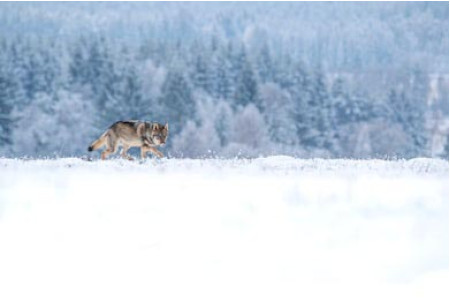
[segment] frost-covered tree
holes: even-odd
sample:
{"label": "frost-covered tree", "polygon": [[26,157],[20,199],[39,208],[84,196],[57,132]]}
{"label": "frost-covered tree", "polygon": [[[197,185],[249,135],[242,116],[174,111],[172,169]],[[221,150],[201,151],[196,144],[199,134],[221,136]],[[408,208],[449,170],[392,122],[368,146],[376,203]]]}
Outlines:
{"label": "frost-covered tree", "polygon": [[214,98],[219,99],[224,99],[229,100],[233,96],[234,90],[234,86],[233,75],[231,69],[231,64],[225,55],[221,53],[216,53],[212,59],[211,66],[210,78],[209,82],[211,86],[211,94]]}
{"label": "frost-covered tree", "polygon": [[116,118],[111,120],[127,120],[131,119],[140,120],[144,120],[152,115],[152,99],[146,98],[143,94],[143,90],[141,78],[137,76],[136,64],[127,64],[122,68],[115,88],[113,97],[116,102],[112,102],[112,104],[105,104],[105,106],[110,112],[115,114]]}
{"label": "frost-covered tree", "polygon": [[203,90],[206,92],[211,92],[212,90],[211,84],[209,80],[210,80],[210,72],[208,68],[209,65],[204,55],[204,51],[202,54],[201,52],[196,54],[195,58],[194,65],[191,77],[193,86],[195,87]]}
{"label": "frost-covered tree", "polygon": [[159,103],[164,114],[164,115],[171,126],[171,133],[176,134],[180,132],[183,125],[184,125],[190,120],[194,120],[195,105],[196,107],[192,94],[191,85],[188,80],[182,72],[176,69],[170,69],[167,74],[165,81],[162,87]]}
{"label": "frost-covered tree", "polygon": [[172,138],[172,142],[171,154],[180,157],[196,157],[201,156],[204,151],[202,145],[201,147],[198,140],[203,138],[199,138],[198,133],[198,127],[194,121],[189,120],[183,127],[181,132]]}
{"label": "frost-covered tree", "polygon": [[292,103],[292,114],[295,124],[297,141],[304,147],[310,145],[308,142],[310,136],[315,136],[315,131],[313,128],[312,121],[315,115],[315,110],[312,106],[312,101],[314,94],[311,76],[302,62],[292,63],[290,59],[284,58],[282,62],[282,67],[278,73],[277,71],[277,82],[281,89],[285,89],[289,92]]}
{"label": "frost-covered tree", "polygon": [[[56,113],[55,108],[57,101],[56,94],[48,94],[44,92],[37,92],[30,103],[15,113],[17,120],[17,126],[14,130],[14,147],[19,155],[33,156],[37,155],[44,156],[56,155],[59,151],[54,147],[58,144],[55,135],[58,131],[60,125],[58,124],[60,120]],[[70,113],[70,108],[66,109]]]}
{"label": "frost-covered tree", "polygon": [[349,131],[350,129],[357,128],[373,127],[370,125],[373,121],[381,116],[375,109],[376,105],[373,101],[367,98],[359,96],[358,97],[352,96],[347,92],[343,78],[337,78],[333,83],[331,90],[330,100],[331,104],[331,125],[335,131],[335,138],[342,149],[338,152],[340,155],[351,156],[354,150],[348,147],[348,146],[344,148],[346,142],[350,140],[348,137],[355,136],[354,131]]}
{"label": "frost-covered tree", "polygon": [[428,77],[423,69],[415,68],[410,75],[411,79],[409,82],[410,86],[407,90],[407,93],[409,101],[408,108],[409,112],[404,116],[408,116],[406,130],[412,137],[416,155],[423,156],[428,156],[430,152],[426,150],[428,138],[426,127],[427,100],[429,92],[429,84]]}
{"label": "frost-covered tree", "polygon": [[41,92],[50,93],[57,89],[61,79],[63,79],[60,65],[59,58],[51,54],[58,51],[58,49],[44,41],[40,41],[40,43],[36,45],[25,44],[14,49],[14,55],[11,54],[12,63],[11,61],[12,72],[14,76],[20,83],[21,88],[25,94],[25,97],[30,100],[37,93]]}
{"label": "frost-covered tree", "polygon": [[236,105],[245,106],[252,103],[256,104],[260,107],[258,100],[257,91],[257,84],[255,75],[252,67],[248,59],[244,48],[237,56],[235,60],[236,66],[239,65],[238,73],[236,79],[236,90],[234,96],[234,101]]}
{"label": "frost-covered tree", "polygon": [[66,155],[80,155],[85,154],[87,147],[98,134],[95,127],[94,113],[95,115],[94,107],[91,101],[84,98],[81,94],[72,92],[65,90],[59,90],[56,95],[53,111],[57,126],[53,138],[53,143],[49,145],[53,147],[52,152],[59,156]]}
{"label": "frost-covered tree", "polygon": [[13,131],[16,126],[17,128],[16,113],[21,111],[21,110],[26,103],[26,97],[24,89],[23,89],[20,76],[15,69],[14,62],[8,61],[7,62],[5,54],[0,54],[0,150],[6,152],[7,152],[14,148],[14,136]]}
{"label": "frost-covered tree", "polygon": [[192,158],[198,158],[209,157],[217,155],[217,151],[220,150],[220,141],[215,130],[214,126],[209,123],[199,125],[192,121],[188,121],[179,134],[174,137],[172,150],[174,155]]}
{"label": "frost-covered tree", "polygon": [[309,125],[309,130],[302,139],[305,144],[313,148],[326,150],[333,153],[336,152],[335,128],[333,128],[332,111],[332,106],[331,101],[322,73],[317,72],[312,80],[307,87],[311,90],[307,100],[308,116],[305,118]]}
{"label": "frost-covered tree", "polygon": [[36,94],[31,103],[17,114],[18,117],[17,126],[14,130],[13,134],[15,151],[20,155],[33,156],[37,154],[44,155],[54,154],[55,151],[52,145],[54,141],[53,138],[57,125],[55,124],[54,105],[55,101],[53,97],[45,93],[41,92]]}
{"label": "frost-covered tree", "polygon": [[317,78],[315,79],[305,72],[300,69],[294,71],[295,72],[284,85],[291,95],[294,104],[293,113],[295,118],[298,140],[303,147],[308,148],[320,148],[324,146],[323,133],[321,129],[323,124],[322,122],[324,113],[321,106],[323,100],[319,92],[323,87],[322,85],[317,85]]}
{"label": "frost-covered tree", "polygon": [[237,113],[236,113],[231,131],[231,135],[230,142],[225,150],[225,154],[229,156],[231,154],[247,156],[257,156],[264,153],[264,149],[269,142],[268,128],[264,120],[263,116],[254,104],[249,104],[243,108],[239,108]]}
{"label": "frost-covered tree", "polygon": [[448,77],[446,78],[442,76],[438,78],[438,84],[437,88],[438,96],[435,107],[438,111],[442,112],[443,116],[449,117],[449,104],[450,106],[449,97],[449,92]]}
{"label": "frost-covered tree", "polygon": [[178,135],[175,136],[174,139],[172,151],[176,154],[196,158],[213,156],[217,154],[221,147],[221,142],[215,125],[218,114],[217,108],[211,99],[203,93],[196,95],[197,105],[197,121],[193,121],[189,120]]}
{"label": "frost-covered tree", "polygon": [[288,55],[282,56],[276,60],[273,65],[274,69],[273,71],[274,75],[274,82],[278,84],[282,89],[295,89],[299,90],[304,82],[304,78],[306,77],[305,72],[304,65],[300,62],[294,63],[292,58]]}
{"label": "frost-covered tree", "polygon": [[333,83],[331,91],[332,105],[332,118],[334,124],[339,125],[345,124],[352,121],[351,120],[350,110],[349,106],[351,106],[350,102],[350,98],[345,90],[344,81],[342,78],[337,78]]}
{"label": "frost-covered tree", "polygon": [[261,83],[272,82],[275,80],[274,77],[274,64],[272,61],[272,56],[270,52],[269,46],[265,42],[264,44],[257,56],[257,63],[258,75]]}
{"label": "frost-covered tree", "polygon": [[219,101],[215,107],[214,126],[220,141],[220,144],[222,148],[228,145],[228,144],[231,139],[231,133],[233,122],[233,112],[231,107],[228,103],[223,101]]}
{"label": "frost-covered tree", "polygon": [[408,152],[404,156],[408,157],[417,156],[421,154],[424,155],[425,151],[424,148],[426,143],[425,126],[425,113],[424,109],[425,105],[424,99],[421,103],[414,102],[414,98],[406,95],[404,91],[397,92],[396,90],[391,90],[389,94],[389,100],[388,98],[391,121],[400,124],[407,135],[412,139],[412,143]]}
{"label": "frost-covered tree", "polygon": [[443,154],[440,156],[443,158],[449,160],[449,135],[448,132],[445,138],[445,142],[443,150]]}
{"label": "frost-covered tree", "polygon": [[259,93],[264,111],[264,115],[267,126],[269,130],[270,137],[272,141],[279,144],[292,146],[298,144],[297,137],[295,120],[293,110],[293,105],[291,97],[288,93],[280,88],[277,84],[272,83],[268,83],[260,86]]}
{"label": "frost-covered tree", "polygon": [[17,154],[28,156],[40,155],[45,156],[76,155],[83,154],[93,137],[93,113],[92,104],[84,99],[78,94],[74,94],[67,91],[60,91],[52,96],[42,93],[37,93],[31,104],[18,114],[18,127],[14,129],[14,141]]}
{"label": "frost-covered tree", "polygon": [[0,146],[3,147],[12,143],[12,137],[13,122],[14,122],[12,114],[13,107],[13,103],[14,99],[12,98],[14,93],[13,85],[6,72],[0,67]]}

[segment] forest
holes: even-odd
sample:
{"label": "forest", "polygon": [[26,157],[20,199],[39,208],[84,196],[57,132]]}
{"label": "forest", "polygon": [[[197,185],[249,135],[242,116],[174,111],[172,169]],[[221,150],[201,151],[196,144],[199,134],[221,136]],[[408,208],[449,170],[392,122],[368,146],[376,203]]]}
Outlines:
{"label": "forest", "polygon": [[210,2],[206,3],[168,2],[46,2],[34,3],[0,2],[0,157],[58,157],[86,155],[88,146],[114,122],[120,120],[142,120],[168,122],[170,129],[168,144],[161,149],[170,157],[206,158],[213,157],[234,158],[282,154],[308,158],[379,158],[448,157],[449,73],[449,39],[448,2]]}

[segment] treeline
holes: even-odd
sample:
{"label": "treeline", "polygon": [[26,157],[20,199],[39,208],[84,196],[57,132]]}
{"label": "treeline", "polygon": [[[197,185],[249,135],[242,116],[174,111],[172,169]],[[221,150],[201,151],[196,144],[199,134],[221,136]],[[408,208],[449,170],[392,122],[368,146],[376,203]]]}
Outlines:
{"label": "treeline", "polygon": [[230,9],[228,14],[220,13],[209,25],[220,27],[220,33],[237,29],[231,25],[254,20],[250,29],[246,26],[241,37],[235,33],[228,35],[204,34],[184,17],[180,19],[164,18],[146,26],[141,22],[138,38],[116,38],[114,30],[90,31],[66,36],[26,34],[18,30],[0,39],[0,152],[7,156],[63,156],[84,154],[88,145],[116,120],[143,119],[170,123],[170,138],[166,150],[172,156],[196,157],[213,156],[227,157],[268,155],[281,153],[307,157],[385,157],[448,156],[448,74],[424,64],[406,64],[383,70],[345,68],[341,70],[307,60],[298,54],[312,52],[310,48],[285,41],[278,45],[270,30],[258,30],[258,14],[234,17]]}

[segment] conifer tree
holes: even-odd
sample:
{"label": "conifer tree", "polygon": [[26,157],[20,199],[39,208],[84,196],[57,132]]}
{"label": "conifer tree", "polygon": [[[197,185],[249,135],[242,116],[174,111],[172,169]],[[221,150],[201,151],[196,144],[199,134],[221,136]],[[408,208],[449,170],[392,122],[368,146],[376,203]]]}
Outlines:
{"label": "conifer tree", "polygon": [[13,98],[15,90],[14,86],[8,75],[2,66],[0,66],[0,147],[12,144],[12,137],[13,122],[14,122],[12,115],[14,98]]}
{"label": "conifer tree", "polygon": [[253,69],[245,54],[244,50],[239,56],[238,60],[241,65],[239,69],[239,73],[237,77],[236,89],[234,97],[234,101],[236,105],[245,106],[249,104],[255,104],[260,110],[261,107],[258,101],[257,90],[257,83]]}
{"label": "conifer tree", "polygon": [[209,71],[207,62],[206,61],[203,53],[198,53],[195,57],[194,67],[193,70],[192,75],[191,77],[193,86],[201,89],[205,91],[210,93],[212,90],[211,86],[209,82],[210,77],[209,76],[210,71]]}
{"label": "conifer tree", "polygon": [[165,116],[165,120],[170,121],[172,134],[176,134],[181,131],[182,126],[190,120],[194,120],[195,104],[192,94],[191,85],[182,72],[175,68],[169,70],[162,88],[161,95],[159,99],[159,103]]}
{"label": "conifer tree", "polygon": [[265,42],[264,44],[257,56],[257,63],[258,75],[261,83],[271,82],[274,81],[274,65],[272,61],[272,56],[270,52],[269,46]]}
{"label": "conifer tree", "polygon": [[221,52],[216,53],[212,60],[211,65],[210,77],[209,82],[211,86],[211,94],[214,98],[218,99],[222,99],[229,100],[233,95],[233,78],[231,70],[231,64],[223,52],[219,51]]}

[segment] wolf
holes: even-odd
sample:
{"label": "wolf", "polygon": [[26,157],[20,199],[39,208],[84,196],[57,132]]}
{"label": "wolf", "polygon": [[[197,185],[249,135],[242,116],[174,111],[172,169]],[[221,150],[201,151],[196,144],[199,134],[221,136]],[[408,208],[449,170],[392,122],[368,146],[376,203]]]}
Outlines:
{"label": "wolf", "polygon": [[161,159],[164,155],[160,151],[156,149],[156,146],[160,146],[165,144],[168,137],[169,129],[168,122],[164,125],[157,122],[151,122],[131,120],[132,121],[118,121],[113,124],[96,140],[87,148],[89,152],[96,150],[106,145],[106,149],[101,154],[101,159],[105,160],[108,155],[115,153],[120,145],[122,146],[121,156],[129,160],[133,160],[133,158],[126,153],[130,147],[140,147],[141,151],[141,158],[145,159],[147,152],[151,152]]}

